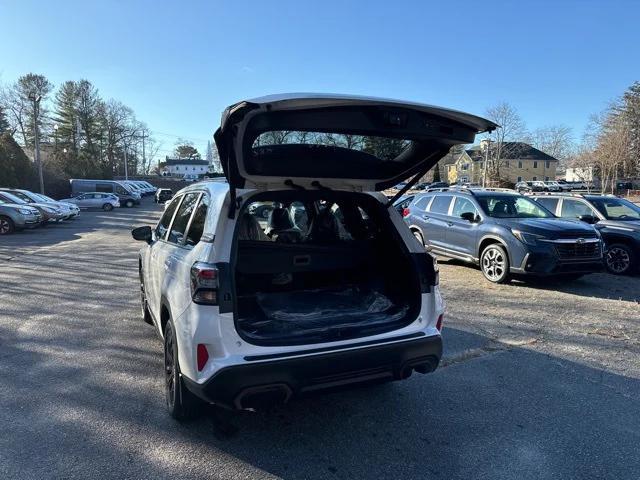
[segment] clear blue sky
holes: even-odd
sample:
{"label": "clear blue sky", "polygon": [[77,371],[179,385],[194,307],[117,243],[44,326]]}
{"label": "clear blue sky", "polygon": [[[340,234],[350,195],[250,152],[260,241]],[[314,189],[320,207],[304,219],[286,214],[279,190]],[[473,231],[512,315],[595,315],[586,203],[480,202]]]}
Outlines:
{"label": "clear blue sky", "polygon": [[[240,99],[272,93],[301,91],[353,93],[421,101],[481,114],[489,106],[505,100],[517,108],[530,129],[549,124],[567,124],[580,136],[590,114],[599,111],[640,77],[640,1],[622,1],[453,2],[441,1],[244,1],[64,1],[0,0],[0,82],[9,83],[27,72],[43,73],[58,86],[64,80],[86,78],[94,83],[105,98],[114,97],[131,106],[153,131],[193,139],[200,149],[218,125],[222,108]],[[156,134],[166,151],[172,148],[176,137]]]}

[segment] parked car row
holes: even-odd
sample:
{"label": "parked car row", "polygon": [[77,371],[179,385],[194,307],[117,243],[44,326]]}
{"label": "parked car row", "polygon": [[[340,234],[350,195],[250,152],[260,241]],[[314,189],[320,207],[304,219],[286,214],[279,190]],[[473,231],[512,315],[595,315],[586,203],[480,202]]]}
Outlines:
{"label": "parked car row", "polygon": [[538,276],[561,275],[570,279],[605,269],[614,274],[632,273],[638,266],[637,260],[640,247],[640,207],[622,199],[602,195],[542,194],[522,195],[513,190],[486,188],[449,188],[400,198],[394,204],[419,242],[438,255],[462,260],[478,266],[489,281],[503,283],[516,276]]}
{"label": "parked car row", "polygon": [[104,180],[72,179],[70,183],[73,196],[60,200],[56,200],[43,194],[33,192],[24,189],[8,188],[0,188],[0,235],[7,234],[27,228],[32,228],[54,222],[75,219],[79,214],[81,209],[100,209],[106,211],[110,211],[121,206],[132,207],[139,204],[142,196],[155,194],[156,188],[147,182],[139,181],[116,181]]}
{"label": "parked car row", "polygon": [[74,198],[83,193],[106,193],[118,196],[121,205],[129,208],[140,204],[141,197],[155,194],[156,188],[147,182],[125,180],[121,181],[113,180],[89,179],[70,179],[71,194]]}
{"label": "parked car row", "polygon": [[79,215],[80,209],[72,203],[64,201],[57,201],[45,195],[22,189],[0,188],[0,236],[24,229],[45,225],[50,222],[55,222],[73,219]]}

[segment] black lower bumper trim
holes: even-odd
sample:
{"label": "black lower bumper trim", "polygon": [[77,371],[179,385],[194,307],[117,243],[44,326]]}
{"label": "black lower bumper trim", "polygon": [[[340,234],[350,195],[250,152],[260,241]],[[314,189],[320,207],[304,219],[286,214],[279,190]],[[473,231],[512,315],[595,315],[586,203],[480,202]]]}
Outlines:
{"label": "black lower bumper trim", "polygon": [[436,369],[442,354],[442,338],[438,335],[388,344],[370,346],[353,350],[325,353],[303,357],[243,364],[222,369],[204,384],[199,384],[185,377],[184,381],[188,389],[205,401],[229,408],[238,409],[255,408],[261,400],[287,401],[290,397],[310,392],[366,382],[398,380],[408,377],[414,370],[421,373],[431,372]]}

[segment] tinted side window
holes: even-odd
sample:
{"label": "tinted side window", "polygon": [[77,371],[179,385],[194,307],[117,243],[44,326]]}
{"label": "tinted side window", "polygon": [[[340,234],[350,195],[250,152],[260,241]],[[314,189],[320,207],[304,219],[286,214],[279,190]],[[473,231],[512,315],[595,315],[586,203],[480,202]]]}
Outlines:
{"label": "tinted side window", "polygon": [[209,198],[205,193],[201,198],[200,202],[197,207],[187,234],[185,241],[185,245],[190,246],[196,245],[201,239],[204,229],[205,222],[209,205]]}
{"label": "tinted side window", "polygon": [[431,204],[430,208],[430,212],[434,213],[445,214],[445,216],[448,212],[449,206],[453,197],[449,195],[442,196],[436,196]]}
{"label": "tinted side window", "polygon": [[580,201],[571,199],[564,198],[561,210],[561,217],[577,218],[583,215],[595,215],[591,208],[587,205]]}
{"label": "tinted side window", "polygon": [[167,241],[178,244],[182,243],[182,240],[189,221],[194,210],[200,193],[187,193],[184,197],[175,217],[168,236]]}
{"label": "tinted side window", "polygon": [[176,197],[167,207],[161,219],[156,228],[156,237],[163,240],[168,229],[178,204],[180,203],[181,197]]}
{"label": "tinted side window", "polygon": [[113,188],[111,184],[96,183],[96,191],[99,192],[112,192],[113,190]]}
{"label": "tinted side window", "polygon": [[456,197],[454,206],[452,216],[456,217],[460,217],[464,213],[471,213],[476,214],[477,210],[475,206],[469,199],[460,197]]}
{"label": "tinted side window", "polygon": [[543,197],[538,197],[540,198],[536,198],[537,203],[541,204],[542,206],[546,208],[550,211],[555,214],[557,206],[559,199],[550,197],[549,198]]}
{"label": "tinted side window", "polygon": [[420,210],[425,210],[429,203],[432,197],[428,196],[427,197],[423,197],[419,199],[415,202],[414,207]]}

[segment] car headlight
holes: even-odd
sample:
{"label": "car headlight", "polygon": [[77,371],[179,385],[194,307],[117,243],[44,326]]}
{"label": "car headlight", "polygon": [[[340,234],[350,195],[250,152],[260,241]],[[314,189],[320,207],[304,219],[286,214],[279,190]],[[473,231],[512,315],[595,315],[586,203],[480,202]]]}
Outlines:
{"label": "car headlight", "polygon": [[21,208],[17,210],[20,211],[18,212],[25,215],[32,214],[33,212],[31,209]]}
{"label": "car headlight", "polygon": [[519,240],[523,243],[529,245],[536,245],[538,241],[547,238],[543,236],[520,231],[521,230],[511,229],[512,234]]}
{"label": "car headlight", "polygon": [[56,213],[56,209],[51,207],[42,207],[43,210],[48,213]]}

